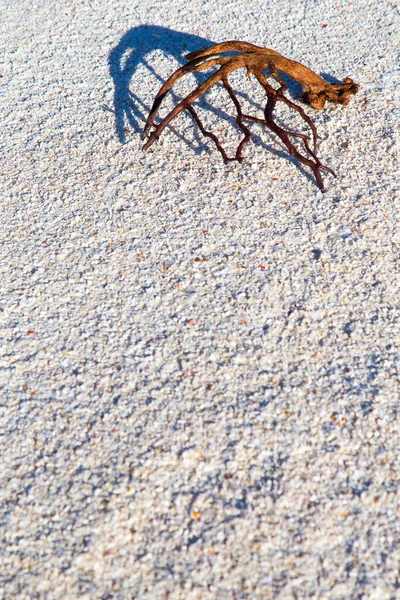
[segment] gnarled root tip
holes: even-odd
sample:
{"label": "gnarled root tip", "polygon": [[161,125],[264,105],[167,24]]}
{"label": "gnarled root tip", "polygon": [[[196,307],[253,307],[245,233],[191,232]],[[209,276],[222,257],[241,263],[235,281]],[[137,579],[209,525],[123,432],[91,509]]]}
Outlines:
{"label": "gnarled root tip", "polygon": [[320,110],[324,108],[326,101],[347,105],[349,102],[350,96],[358,92],[359,85],[350,78],[345,78],[341,84],[333,84],[329,83],[322,89],[317,89],[313,86],[305,86],[302,98],[303,101],[311,105],[312,107]]}

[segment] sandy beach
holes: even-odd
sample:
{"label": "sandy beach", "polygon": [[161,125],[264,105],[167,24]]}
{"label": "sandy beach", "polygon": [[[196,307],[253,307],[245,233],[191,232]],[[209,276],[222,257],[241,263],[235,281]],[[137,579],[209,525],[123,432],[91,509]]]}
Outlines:
{"label": "sandy beach", "polygon": [[[395,2],[318,0],[209,2],[98,0],[43,1],[3,0],[0,7],[1,79],[0,325],[1,329],[0,490],[0,600],[395,600],[400,597],[400,520],[399,245],[400,241],[399,146],[399,6]],[[156,93],[169,76],[184,63],[186,54],[225,40],[241,40],[272,49],[303,64],[331,82],[351,77],[360,87],[347,106],[328,104],[322,112],[300,102],[298,82],[291,82],[285,96],[305,109],[318,130],[318,158],[337,174],[322,173],[326,191],[321,192],[310,169],[291,157],[280,138],[260,124],[249,123],[252,139],[243,151],[244,162],[225,165],[212,140],[203,136],[187,111],[171,122],[146,153],[140,136]],[[231,156],[242,136],[235,123],[233,102],[218,84],[195,106],[206,127],[219,137]],[[263,117],[265,91],[241,69],[229,79],[248,112]],[[206,76],[187,75],[160,106],[161,119]],[[301,127],[300,115],[280,103],[276,121],[290,129]]]}

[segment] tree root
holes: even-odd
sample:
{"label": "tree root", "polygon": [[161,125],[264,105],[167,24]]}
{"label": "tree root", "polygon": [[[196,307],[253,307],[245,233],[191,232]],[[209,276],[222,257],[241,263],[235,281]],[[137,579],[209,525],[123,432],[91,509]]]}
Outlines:
{"label": "tree root", "polygon": [[[277,135],[289,151],[299,162],[312,170],[319,188],[324,192],[324,187],[321,172],[325,171],[335,176],[333,170],[322,164],[316,153],[318,134],[315,126],[302,107],[289,100],[284,94],[287,88],[278,71],[284,73],[301,84],[303,92],[302,100],[318,110],[324,108],[326,101],[347,105],[351,95],[357,92],[359,86],[348,77],[340,84],[331,84],[302,64],[284,57],[275,51],[238,41],[228,41],[191,53],[185,57],[190,61],[173,73],[158,92],[146,122],[142,138],[148,134],[150,128],[154,128],[143,147],[145,151],[158,139],[166,126],[184,110],[188,111],[198,126],[203,135],[213,140],[225,163],[236,160],[242,162],[243,158],[242,151],[251,138],[252,133],[243,121],[252,121],[265,126]],[[193,103],[220,81],[224,85],[237,111],[236,123],[244,135],[238,146],[234,157],[228,157],[217,136],[206,130],[193,107]],[[243,113],[239,102],[228,80],[228,75],[238,68],[246,68],[248,75],[253,74],[264,90],[267,98],[263,119]],[[220,67],[215,72],[169,112],[159,124],[155,126],[155,119],[163,99],[176,82],[187,73],[199,72],[214,66]],[[275,122],[273,113],[278,102],[282,102],[297,112],[311,129],[313,144],[313,149],[310,148],[310,137],[302,133],[284,129]],[[303,143],[305,154],[301,153],[291,141],[291,137],[301,139]],[[280,87],[276,89],[268,83],[268,76],[276,80]],[[233,56],[219,56],[226,52],[238,52]],[[269,71],[268,75],[264,74],[265,69]]]}

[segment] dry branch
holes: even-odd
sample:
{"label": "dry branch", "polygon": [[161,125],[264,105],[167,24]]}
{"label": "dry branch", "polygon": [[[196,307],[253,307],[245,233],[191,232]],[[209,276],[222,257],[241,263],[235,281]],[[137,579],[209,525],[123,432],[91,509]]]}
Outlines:
{"label": "dry branch", "polygon": [[[316,147],[318,136],[315,126],[302,107],[289,100],[283,93],[288,89],[279,73],[283,73],[302,85],[302,100],[317,109],[323,109],[326,101],[347,105],[350,97],[358,91],[358,85],[349,78],[344,78],[343,83],[335,84],[329,83],[311,70],[300,63],[286,58],[275,51],[239,41],[227,41],[186,55],[189,62],[173,73],[161,88],[157,94],[145,125],[143,137],[154,127],[143,147],[145,151],[157,140],[166,126],[184,110],[189,112],[203,134],[213,140],[225,163],[233,160],[242,161],[242,150],[251,138],[251,132],[243,122],[247,120],[261,124],[277,134],[288,150],[301,163],[311,168],[320,189],[324,190],[321,170],[335,175],[332,169],[322,164],[316,154]],[[206,131],[192,104],[219,82],[223,84],[235,106],[237,112],[236,123],[244,135],[233,158],[228,157],[216,135]],[[240,68],[246,68],[248,76],[254,75],[266,93],[267,99],[263,119],[243,113],[239,102],[228,80],[229,74]],[[155,118],[163,100],[175,83],[186,74],[202,71],[215,66],[220,68],[215,72],[177,105],[159,124],[155,126]],[[311,129],[314,148],[310,148],[310,140],[307,135],[280,127],[274,119],[274,110],[278,102],[282,102],[297,112]],[[291,140],[291,136],[302,140],[306,155],[299,152]],[[278,82],[279,88],[275,88],[267,81],[270,76]],[[227,52],[238,52],[234,55],[220,56]]]}

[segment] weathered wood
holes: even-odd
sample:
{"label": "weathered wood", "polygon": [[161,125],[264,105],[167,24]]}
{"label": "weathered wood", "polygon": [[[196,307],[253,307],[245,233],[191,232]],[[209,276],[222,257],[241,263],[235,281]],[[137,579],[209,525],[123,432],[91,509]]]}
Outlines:
{"label": "weathered wood", "polygon": [[[288,89],[279,73],[283,73],[302,85],[302,100],[317,109],[323,109],[327,101],[347,105],[351,95],[356,93],[359,87],[351,78],[344,78],[343,83],[331,84],[307,67],[296,61],[284,57],[276,51],[239,41],[227,41],[198,51],[189,53],[186,57],[190,62],[176,70],[163,85],[157,94],[145,125],[142,137],[145,137],[150,128],[155,127],[142,149],[147,150],[159,137],[166,126],[184,110],[188,111],[194,119],[203,134],[213,140],[226,163],[232,160],[243,161],[242,150],[251,138],[251,132],[242,121],[248,120],[264,125],[278,136],[285,145],[291,155],[312,170],[320,189],[324,190],[321,170],[335,175],[332,169],[322,164],[316,155],[317,131],[311,119],[300,106],[289,100],[283,93]],[[229,158],[215,134],[206,131],[192,104],[218,82],[222,82],[237,110],[236,121],[244,136],[237,149],[234,157]],[[240,104],[228,81],[229,74],[240,68],[246,68],[249,76],[253,74],[267,94],[267,101],[264,111],[264,119],[242,113]],[[176,82],[187,73],[199,72],[215,66],[220,68],[178,104],[159,124],[155,126],[155,119],[164,98]],[[309,137],[304,134],[284,129],[275,122],[273,114],[277,102],[282,102],[299,113],[311,130],[313,138],[313,151],[309,145]],[[301,154],[289,138],[298,138],[302,140],[307,156]],[[269,76],[278,82],[280,87],[276,89],[268,83]],[[227,52],[237,52],[232,56],[219,56]]]}

